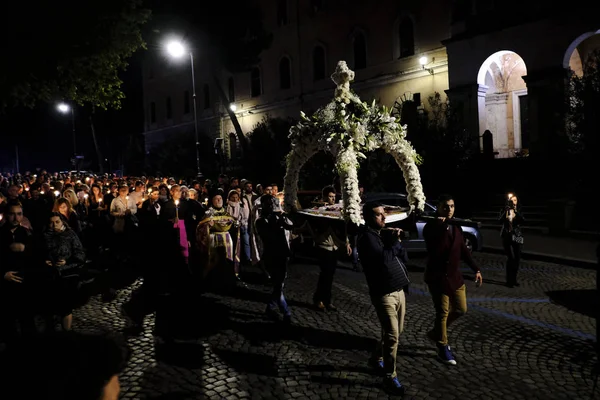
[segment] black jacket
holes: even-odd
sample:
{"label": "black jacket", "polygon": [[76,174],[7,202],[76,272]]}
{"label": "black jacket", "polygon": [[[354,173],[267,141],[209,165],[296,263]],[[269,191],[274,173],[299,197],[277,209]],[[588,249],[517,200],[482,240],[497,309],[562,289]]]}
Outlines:
{"label": "black jacket", "polygon": [[407,290],[410,282],[405,264],[407,260],[406,252],[400,241],[394,238],[382,237],[380,233],[369,227],[364,227],[358,235],[358,251],[369,288],[370,295],[373,297],[379,297],[400,290]]}

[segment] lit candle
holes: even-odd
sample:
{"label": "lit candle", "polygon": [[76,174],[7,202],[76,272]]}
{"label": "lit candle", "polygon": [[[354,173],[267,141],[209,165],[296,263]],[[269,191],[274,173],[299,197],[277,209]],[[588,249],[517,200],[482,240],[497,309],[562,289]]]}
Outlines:
{"label": "lit candle", "polygon": [[31,188],[27,187],[26,186],[25,191],[29,191],[30,189]]}
{"label": "lit candle", "polygon": [[152,192],[152,188],[148,188],[147,192],[148,190],[148,194],[150,194]]}
{"label": "lit candle", "polygon": [[56,190],[55,192],[54,190],[54,195],[57,197],[61,196],[60,195],[60,191]]}
{"label": "lit candle", "polygon": [[178,210],[179,200],[175,200],[176,210],[176,219],[178,219]]}
{"label": "lit candle", "polygon": [[513,196],[513,194],[511,193],[508,194],[508,199],[510,200]]}
{"label": "lit candle", "polygon": [[43,189],[40,193],[41,194],[43,195],[44,193]]}

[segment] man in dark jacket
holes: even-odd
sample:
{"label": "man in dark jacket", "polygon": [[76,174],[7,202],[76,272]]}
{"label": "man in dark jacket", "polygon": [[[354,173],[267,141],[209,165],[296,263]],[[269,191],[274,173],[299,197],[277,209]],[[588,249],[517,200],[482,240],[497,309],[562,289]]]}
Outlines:
{"label": "man in dark jacket", "polygon": [[34,323],[32,309],[34,301],[31,287],[33,260],[33,237],[31,231],[21,225],[23,218],[23,209],[21,203],[13,202],[7,206],[5,216],[7,221],[0,229],[0,273],[2,277],[0,284],[0,301],[7,306],[0,310],[0,336],[9,341],[15,339],[16,333],[14,322],[19,321],[23,333],[30,334],[34,332]]}
{"label": "man in dark jacket", "polygon": [[479,269],[465,244],[460,227],[452,223],[455,208],[454,199],[449,195],[442,195],[439,200],[437,210],[438,218],[434,221],[429,222],[424,226],[423,235],[426,243],[428,254],[428,260],[425,275],[425,281],[428,285],[432,298],[436,314],[433,331],[428,332],[428,337],[437,343],[438,349],[438,356],[445,364],[456,365],[455,359],[448,344],[447,327],[459,317],[465,314],[467,309],[466,289],[460,268],[461,260],[465,261],[470,268],[476,273],[476,280],[478,284],[482,284],[482,277]]}
{"label": "man in dark jacket", "polygon": [[385,372],[384,387],[395,394],[404,394],[404,386],[399,382],[396,372],[396,359],[399,336],[403,330],[406,307],[404,291],[408,289],[409,281],[407,271],[402,261],[406,262],[406,253],[400,243],[400,229],[385,229],[385,218],[383,205],[370,201],[363,206],[363,215],[366,225],[359,234],[357,246],[362,262],[363,269],[368,283],[370,296],[382,328],[382,336],[375,353],[370,363],[376,368]]}

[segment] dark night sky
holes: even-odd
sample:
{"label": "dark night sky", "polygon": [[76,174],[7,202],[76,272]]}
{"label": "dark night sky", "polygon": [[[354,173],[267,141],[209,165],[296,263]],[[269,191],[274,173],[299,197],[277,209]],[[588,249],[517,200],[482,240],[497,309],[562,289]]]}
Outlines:
{"label": "dark night sky", "polygon": [[[40,104],[34,109],[8,109],[4,115],[0,115],[0,134],[3,142],[0,148],[0,171],[9,171],[14,168],[16,155],[15,145],[19,145],[20,168],[21,172],[39,167],[53,171],[57,170],[70,169],[70,159],[73,153],[71,116],[58,113],[55,104]],[[127,97],[123,101],[121,110],[107,111],[98,111],[95,120],[96,130],[105,158],[118,157],[118,138],[130,134],[140,134],[143,129],[143,114],[141,68],[141,61],[143,57],[142,49],[131,58],[127,72],[121,73],[121,78],[124,82],[122,89]],[[75,108],[78,152],[83,152],[87,160],[96,161],[88,117],[89,109]]]}

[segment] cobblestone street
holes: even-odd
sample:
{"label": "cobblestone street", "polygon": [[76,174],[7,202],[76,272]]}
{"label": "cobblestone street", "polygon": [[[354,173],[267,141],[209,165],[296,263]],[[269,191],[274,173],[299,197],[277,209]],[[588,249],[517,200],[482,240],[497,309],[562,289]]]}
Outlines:
{"label": "cobblestone street", "polygon": [[[266,297],[269,289],[252,274],[249,278],[249,288],[230,297],[206,294],[201,305],[169,315],[168,322],[201,326],[201,338],[166,343],[152,336],[156,316],[146,317],[144,333],[127,339],[132,351],[132,358],[121,378],[123,398],[148,399],[246,398],[261,399],[320,399],[337,398],[360,399],[389,398],[380,387],[381,378],[375,376],[367,365],[367,359],[379,334],[379,325],[368,295],[364,274],[340,268],[336,274],[334,286],[334,304],[339,308],[338,312],[318,313],[310,306],[319,268],[308,263],[291,264],[285,294],[292,309],[294,324],[287,330],[264,315]],[[433,324],[433,307],[422,278],[425,260],[417,258],[409,266],[413,283],[408,301],[406,324],[399,349],[398,370],[400,379],[407,387],[406,399],[588,399],[592,396],[595,329],[593,294],[595,287],[595,271],[532,261],[523,263],[520,275],[520,288],[510,289],[504,286],[503,256],[478,253],[476,259],[482,267],[484,285],[477,289],[472,280],[468,280],[469,312],[452,327],[448,334],[459,365],[452,367],[445,366],[435,359],[435,346],[424,336]],[[132,295],[131,288],[119,292],[117,300],[103,304],[97,295],[75,312],[74,329],[85,332],[122,331],[127,324],[120,307]],[[593,398],[600,398],[598,388]]]}

